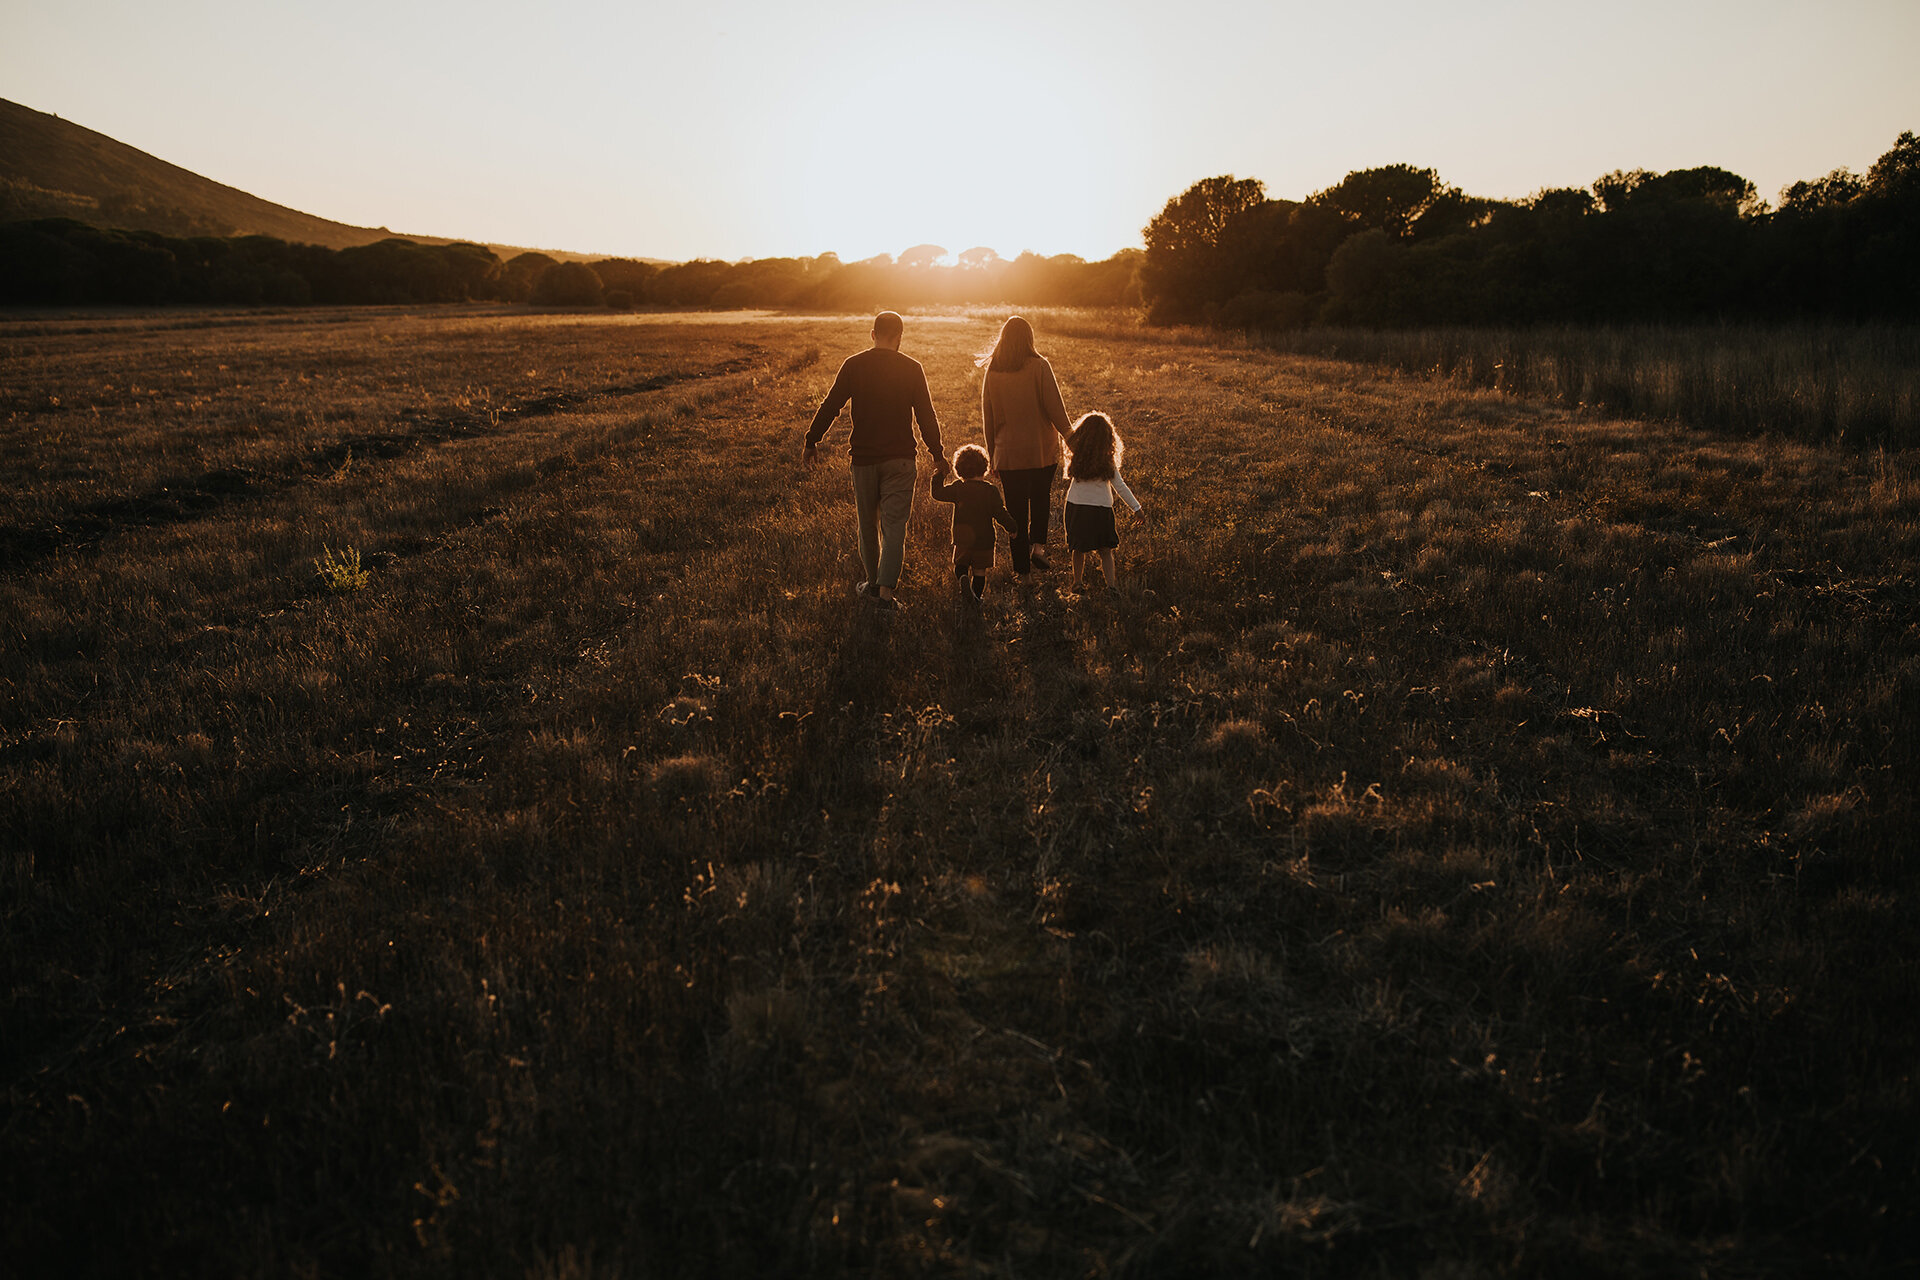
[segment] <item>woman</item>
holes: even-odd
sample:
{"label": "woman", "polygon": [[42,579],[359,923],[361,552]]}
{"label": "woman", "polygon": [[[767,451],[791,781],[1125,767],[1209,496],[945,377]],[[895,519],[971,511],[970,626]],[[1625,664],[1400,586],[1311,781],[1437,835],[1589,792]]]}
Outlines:
{"label": "woman", "polygon": [[993,348],[977,361],[985,369],[982,385],[982,413],[986,446],[1013,522],[1012,556],[1015,572],[1025,577],[1032,567],[1049,568],[1045,555],[1052,490],[1061,455],[1060,442],[1072,428],[1050,363],[1035,351],[1032,326],[1017,314],[1004,323]]}

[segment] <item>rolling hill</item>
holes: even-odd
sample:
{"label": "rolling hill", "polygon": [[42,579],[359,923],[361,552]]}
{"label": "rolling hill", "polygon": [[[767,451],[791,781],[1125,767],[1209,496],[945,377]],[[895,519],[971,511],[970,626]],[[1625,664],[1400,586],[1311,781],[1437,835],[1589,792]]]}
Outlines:
{"label": "rolling hill", "polygon": [[[65,119],[0,98],[0,222],[29,218],[67,217],[94,225],[152,231],[175,236],[226,236],[260,234],[337,249],[376,242],[396,234],[385,228],[347,225],[279,205],[192,172]],[[560,259],[588,259],[600,256],[544,248],[543,252]],[[525,250],[520,246],[488,244],[503,259]],[[449,237],[408,235],[408,239],[431,244],[454,243]]]}

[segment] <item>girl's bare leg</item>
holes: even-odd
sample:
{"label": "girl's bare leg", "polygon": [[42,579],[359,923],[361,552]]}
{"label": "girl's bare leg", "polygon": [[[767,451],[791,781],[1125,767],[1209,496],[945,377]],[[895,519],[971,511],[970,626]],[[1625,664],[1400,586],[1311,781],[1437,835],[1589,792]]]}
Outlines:
{"label": "girl's bare leg", "polygon": [[1071,572],[1070,587],[1079,587],[1082,582],[1088,553],[1076,550],[1071,552]]}
{"label": "girl's bare leg", "polygon": [[1102,549],[1099,553],[1106,581],[1109,587],[1117,587],[1117,572],[1115,554],[1112,549]]}

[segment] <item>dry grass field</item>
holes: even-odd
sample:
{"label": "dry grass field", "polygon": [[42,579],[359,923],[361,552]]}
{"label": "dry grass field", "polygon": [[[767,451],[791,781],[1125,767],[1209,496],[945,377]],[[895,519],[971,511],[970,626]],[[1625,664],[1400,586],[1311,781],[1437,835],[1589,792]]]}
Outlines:
{"label": "dry grass field", "polygon": [[[795,466],[804,423],[867,320],[536,316],[456,310],[0,318],[0,1043],[5,1269],[32,1274],[662,1276],[1883,1275],[1920,1264],[1914,723],[1920,716],[1920,469],[1913,456],[1652,423],[1304,355],[1211,346],[1060,315],[1037,324],[1073,410],[1112,413],[1153,529],[1122,521],[1122,588],[1070,594],[1060,570],[1023,589],[998,570],[977,612],[945,577],[946,510],[918,495],[898,616],[860,605],[843,451],[809,476]],[[998,316],[908,317],[952,446],[979,438],[975,351]]]}

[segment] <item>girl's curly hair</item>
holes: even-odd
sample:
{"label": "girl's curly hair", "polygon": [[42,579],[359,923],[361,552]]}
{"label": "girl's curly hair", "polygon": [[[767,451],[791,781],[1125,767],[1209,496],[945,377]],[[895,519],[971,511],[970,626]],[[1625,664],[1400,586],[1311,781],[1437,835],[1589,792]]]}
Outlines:
{"label": "girl's curly hair", "polygon": [[1117,474],[1124,450],[1124,445],[1109,419],[1103,414],[1095,412],[1083,415],[1075,424],[1067,440],[1070,457],[1067,469],[1069,479],[1110,480]]}

